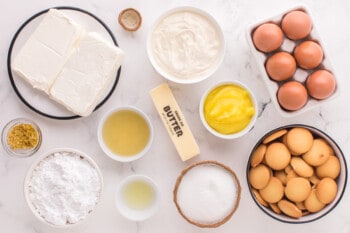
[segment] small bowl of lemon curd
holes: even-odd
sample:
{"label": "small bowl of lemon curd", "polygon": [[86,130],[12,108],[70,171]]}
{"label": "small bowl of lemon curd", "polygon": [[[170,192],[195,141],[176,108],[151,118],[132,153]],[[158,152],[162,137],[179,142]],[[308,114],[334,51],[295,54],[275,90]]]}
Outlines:
{"label": "small bowl of lemon curd", "polygon": [[232,139],[240,137],[247,133],[254,125],[256,121],[258,113],[258,107],[256,99],[251,90],[244,84],[238,81],[222,81],[209,88],[202,96],[199,109],[201,121],[207,130],[214,135],[220,138],[227,139]]}
{"label": "small bowl of lemon curd", "polygon": [[147,176],[143,175],[131,175],[123,179],[118,186],[115,199],[115,203],[118,210],[121,215],[130,220],[135,221],[142,221],[147,219],[154,215],[158,208],[159,196],[159,191],[157,186],[153,180]]}
{"label": "small bowl of lemon curd", "polygon": [[134,107],[128,106],[123,107],[119,107],[111,110],[104,115],[101,120],[98,127],[98,140],[101,147],[105,154],[114,160],[121,162],[130,162],[140,158],[148,151],[151,146],[153,139],[153,128],[149,119],[144,112]]}

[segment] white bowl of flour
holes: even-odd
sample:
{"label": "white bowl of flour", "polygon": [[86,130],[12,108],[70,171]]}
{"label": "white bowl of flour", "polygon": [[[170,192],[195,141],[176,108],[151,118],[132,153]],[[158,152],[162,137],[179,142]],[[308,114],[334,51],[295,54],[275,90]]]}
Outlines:
{"label": "white bowl of flour", "polygon": [[51,151],[46,154],[33,164],[29,170],[25,179],[24,188],[25,198],[30,209],[38,219],[52,226],[59,227],[69,227],[81,222],[95,209],[100,199],[103,188],[103,180],[102,175],[96,163],[87,155],[82,152],[73,149],[65,148],[59,148]]}

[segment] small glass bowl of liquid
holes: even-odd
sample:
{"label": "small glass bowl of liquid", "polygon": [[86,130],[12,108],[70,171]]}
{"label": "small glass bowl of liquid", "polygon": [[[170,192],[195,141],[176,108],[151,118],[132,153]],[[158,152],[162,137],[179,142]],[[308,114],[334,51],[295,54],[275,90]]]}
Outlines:
{"label": "small glass bowl of liquid", "polygon": [[101,147],[105,154],[116,161],[125,162],[130,162],[140,158],[149,150],[153,141],[153,128],[149,119],[145,113],[134,107],[126,106],[124,107],[120,107],[113,109],[105,114],[100,121],[98,128],[98,140]]}
{"label": "small glass bowl of liquid", "polygon": [[156,212],[158,208],[159,196],[159,191],[157,186],[152,179],[146,176],[142,175],[132,175],[125,178],[120,184],[117,189],[116,197],[115,202],[118,210],[121,215],[130,220],[135,221],[141,221],[145,220],[149,218]]}

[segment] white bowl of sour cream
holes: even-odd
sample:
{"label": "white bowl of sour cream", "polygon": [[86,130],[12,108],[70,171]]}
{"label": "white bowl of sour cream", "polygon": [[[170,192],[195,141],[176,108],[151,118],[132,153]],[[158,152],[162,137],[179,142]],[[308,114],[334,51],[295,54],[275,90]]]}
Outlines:
{"label": "white bowl of sour cream", "polygon": [[223,60],[225,52],[225,39],[221,28],[214,18],[209,14],[197,8],[191,7],[177,7],[166,12],[157,19],[148,36],[147,48],[148,56],[152,65],[160,75],[169,80],[178,83],[189,84],[199,82],[211,76],[218,68]]}

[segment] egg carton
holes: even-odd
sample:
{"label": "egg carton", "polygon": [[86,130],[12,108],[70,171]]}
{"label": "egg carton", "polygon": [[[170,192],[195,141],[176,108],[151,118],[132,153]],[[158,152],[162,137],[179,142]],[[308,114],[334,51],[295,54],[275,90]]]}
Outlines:
{"label": "egg carton", "polygon": [[[333,68],[329,59],[328,54],[325,50],[325,46],[320,37],[315,24],[314,23],[313,18],[309,10],[304,6],[297,6],[287,10],[275,16],[262,21],[257,22],[249,26],[246,34],[247,40],[253,55],[255,58],[273,103],[280,114],[285,117],[290,117],[298,115],[327,102],[339,95],[339,83]],[[306,38],[295,41],[291,40],[285,36],[282,45],[276,50],[270,53],[264,53],[260,51],[255,47],[252,36],[255,29],[259,26],[265,23],[274,23],[280,26],[282,18],[288,13],[295,10],[303,11],[310,16],[312,23],[312,28],[310,34]],[[277,99],[277,92],[280,86],[287,81],[297,81],[305,85],[306,79],[310,74],[319,69],[324,69],[330,71],[335,78],[336,84],[336,88],[332,95],[326,99],[320,100],[315,99],[308,96],[308,100],[305,106],[298,110],[290,111],[283,109],[280,105]],[[266,61],[274,52],[284,51],[292,54],[294,49],[297,45],[306,40],[311,40],[317,42],[322,48],[324,56],[322,63],[314,69],[305,70],[297,66],[296,71],[292,77],[285,81],[278,82],[271,79],[268,74],[265,68]]]}

